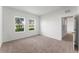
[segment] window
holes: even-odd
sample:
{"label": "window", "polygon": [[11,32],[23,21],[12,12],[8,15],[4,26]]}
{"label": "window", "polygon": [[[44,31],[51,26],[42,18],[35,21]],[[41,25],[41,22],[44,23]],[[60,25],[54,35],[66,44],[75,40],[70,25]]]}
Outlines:
{"label": "window", "polygon": [[34,26],[35,28],[34,21],[35,20],[30,19],[29,22],[29,30],[32,31],[30,30],[35,30]]}
{"label": "window", "polygon": [[24,31],[24,18],[19,17],[15,17],[15,25],[16,29],[15,27],[15,32],[19,32]]}

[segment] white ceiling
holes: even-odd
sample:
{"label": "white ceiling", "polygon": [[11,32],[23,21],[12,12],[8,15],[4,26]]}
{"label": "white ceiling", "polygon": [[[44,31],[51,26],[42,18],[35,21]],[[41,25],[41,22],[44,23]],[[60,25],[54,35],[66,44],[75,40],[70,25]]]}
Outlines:
{"label": "white ceiling", "polygon": [[54,11],[57,9],[62,8],[59,6],[11,6],[9,7],[13,8],[24,11],[32,13],[38,15],[43,15],[49,12]]}

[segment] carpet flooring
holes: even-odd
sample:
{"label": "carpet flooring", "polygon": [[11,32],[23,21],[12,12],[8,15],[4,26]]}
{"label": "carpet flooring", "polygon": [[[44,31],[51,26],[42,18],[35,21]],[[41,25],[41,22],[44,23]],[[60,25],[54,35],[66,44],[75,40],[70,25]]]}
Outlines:
{"label": "carpet flooring", "polygon": [[63,38],[63,40],[68,41],[73,41],[73,33],[67,33]]}
{"label": "carpet flooring", "polygon": [[58,40],[51,38],[43,36],[33,36],[35,37],[26,38],[18,40],[11,41],[9,42],[3,43],[2,47],[0,48],[0,52],[3,53],[73,53],[74,52],[73,49],[73,45],[72,41],[65,41],[61,40],[63,41],[59,40]]}

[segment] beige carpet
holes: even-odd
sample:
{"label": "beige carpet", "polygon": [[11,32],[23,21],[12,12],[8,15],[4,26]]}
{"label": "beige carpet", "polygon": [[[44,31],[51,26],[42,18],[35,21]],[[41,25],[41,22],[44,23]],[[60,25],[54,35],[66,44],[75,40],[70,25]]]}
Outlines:
{"label": "beige carpet", "polygon": [[73,41],[73,33],[67,33],[63,38],[63,40],[68,41]]}
{"label": "beige carpet", "polygon": [[67,52],[71,53],[69,52],[75,52],[73,50],[73,46],[72,41],[61,41],[50,38],[42,36],[37,36],[33,37],[24,39],[17,40],[5,43],[2,45],[2,48],[0,48],[0,52],[14,53],[69,53]]}

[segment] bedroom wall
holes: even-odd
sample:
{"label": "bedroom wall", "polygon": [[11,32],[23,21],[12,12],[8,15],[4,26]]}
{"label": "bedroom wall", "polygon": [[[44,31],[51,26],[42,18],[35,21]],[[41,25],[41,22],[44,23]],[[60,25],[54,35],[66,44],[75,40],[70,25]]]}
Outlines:
{"label": "bedroom wall", "polygon": [[[62,24],[61,20],[63,20],[60,18],[68,16],[73,16],[77,14],[77,12],[76,14],[77,8],[75,7],[64,7],[58,10],[56,10],[46,14],[46,15],[41,16],[41,23],[40,21],[41,25],[41,33],[42,35],[50,37],[58,40],[62,40]],[[66,10],[70,10],[70,12],[66,13],[65,12]]]}
{"label": "bedroom wall", "polygon": [[2,7],[0,5],[0,46],[1,48],[2,40]]}
{"label": "bedroom wall", "polygon": [[[70,16],[77,14],[76,13],[76,7],[70,7],[64,8],[57,10],[54,11],[41,16],[40,17],[36,15],[26,12],[25,12],[18,10],[7,7],[3,7],[3,34],[4,38],[3,36],[3,42],[14,40],[26,37],[29,37],[34,35],[41,34],[45,36],[47,36],[51,38],[54,38],[58,40],[63,40],[61,39],[62,37],[62,29],[61,24],[62,26],[61,19],[63,17],[71,15]],[[26,24],[25,27],[25,31],[24,32],[20,32],[16,33],[15,30],[15,22],[14,17],[17,16],[25,17]],[[29,32],[28,29],[28,19],[32,17],[34,17],[36,20],[37,25],[36,26],[36,31],[33,31]],[[68,13],[65,13],[65,9],[66,10],[69,9],[72,11]]]}
{"label": "bedroom wall", "polygon": [[[7,7],[3,7],[3,34],[4,38],[3,36],[3,42],[14,40],[27,37],[39,34],[39,16],[26,12],[25,12],[11,8]],[[24,17],[25,19],[25,23],[26,23],[25,27],[25,31],[23,32],[15,32],[15,21],[14,17],[17,16]],[[36,24],[36,30],[34,31],[28,31],[28,22],[29,18],[33,18],[31,17],[35,18]]]}

